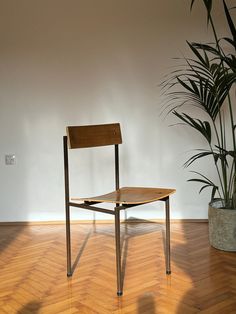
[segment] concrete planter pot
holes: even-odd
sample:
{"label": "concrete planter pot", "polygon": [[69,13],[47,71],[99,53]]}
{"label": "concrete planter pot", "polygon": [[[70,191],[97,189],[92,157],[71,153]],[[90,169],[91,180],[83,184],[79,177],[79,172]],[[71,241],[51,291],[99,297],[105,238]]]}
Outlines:
{"label": "concrete planter pot", "polygon": [[209,204],[208,216],[209,222],[209,236],[210,244],[214,247],[221,250],[228,251],[236,251],[236,210],[220,208],[223,207],[223,202],[220,200],[215,200]]}

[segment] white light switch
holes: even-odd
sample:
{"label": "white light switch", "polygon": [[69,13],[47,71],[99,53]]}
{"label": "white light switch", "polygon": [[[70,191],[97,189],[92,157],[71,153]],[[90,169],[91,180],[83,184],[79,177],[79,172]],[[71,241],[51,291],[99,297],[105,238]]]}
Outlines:
{"label": "white light switch", "polygon": [[16,163],[16,156],[13,154],[9,154],[5,155],[5,164],[8,165],[15,165]]}

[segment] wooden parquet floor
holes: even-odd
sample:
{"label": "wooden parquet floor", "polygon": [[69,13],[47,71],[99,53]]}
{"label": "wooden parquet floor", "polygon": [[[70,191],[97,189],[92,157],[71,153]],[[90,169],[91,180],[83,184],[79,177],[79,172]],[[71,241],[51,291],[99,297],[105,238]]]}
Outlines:
{"label": "wooden parquet floor", "polygon": [[194,313],[219,313],[223,314],[236,313],[236,253],[230,253],[219,251],[210,247],[208,241],[208,225],[204,223],[171,224],[172,264],[172,276],[165,276],[165,256],[163,252],[164,236],[163,225],[155,223],[129,223],[122,224],[123,250],[124,294],[121,298],[116,296],[116,286],[114,224],[80,224],[72,226],[73,237],[72,241],[73,251],[73,261],[77,264],[72,278],[67,278],[66,273],[65,230],[64,225],[18,226],[0,226],[0,313],[15,314],[27,314],[31,313],[54,314],[60,313],[76,314],[108,314],[135,313],[140,314],[177,313],[181,314]]}

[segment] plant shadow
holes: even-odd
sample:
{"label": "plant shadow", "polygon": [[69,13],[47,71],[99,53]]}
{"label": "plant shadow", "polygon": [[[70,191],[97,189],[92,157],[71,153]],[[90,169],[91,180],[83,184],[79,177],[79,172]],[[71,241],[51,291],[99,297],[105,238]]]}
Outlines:
{"label": "plant shadow", "polygon": [[[208,223],[193,223],[187,224],[183,223],[182,227],[183,239],[173,246],[172,251],[172,260],[179,277],[183,277],[183,283],[188,281],[189,288],[182,297],[175,313],[180,314],[192,311],[199,312],[204,311],[211,313],[231,313],[232,306],[231,302],[236,305],[236,302],[232,300],[233,289],[231,283],[233,283],[232,274],[232,270],[236,261],[236,253],[221,251],[211,247],[208,237]],[[218,310],[216,306],[229,303],[229,312],[226,310],[226,306]],[[183,255],[187,256],[183,259]],[[224,278],[219,281],[219,278]]]}

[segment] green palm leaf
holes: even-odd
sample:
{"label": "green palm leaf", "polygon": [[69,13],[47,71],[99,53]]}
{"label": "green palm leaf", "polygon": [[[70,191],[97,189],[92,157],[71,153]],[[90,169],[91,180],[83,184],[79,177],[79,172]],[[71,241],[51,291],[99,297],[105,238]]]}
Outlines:
{"label": "green palm leaf", "polygon": [[[205,43],[187,42],[189,48],[193,56],[192,58],[176,58],[184,62],[180,66],[171,73],[163,83],[162,87],[167,98],[164,108],[168,111],[167,114],[172,113],[184,124],[194,129],[205,138],[209,146],[209,150],[204,149],[200,150],[192,156],[185,162],[184,166],[188,167],[199,160],[208,156],[212,156],[218,178],[218,184],[213,183],[210,179],[198,172],[194,172],[199,177],[187,180],[189,181],[201,183],[200,193],[208,187],[212,189],[211,197],[213,200],[216,191],[222,199],[236,209],[236,124],[234,118],[235,110],[234,95],[231,91],[232,87],[236,82],[236,55],[233,53],[228,53],[222,42],[229,44],[236,50],[236,28],[233,21],[230,10],[227,6],[226,0],[222,0],[222,7],[230,32],[229,36],[222,38],[218,37],[217,31],[212,12],[212,7],[214,3],[212,0],[202,0],[207,12],[207,21],[211,26],[214,42],[212,43]],[[203,119],[197,119],[184,112],[187,106],[193,106],[203,110],[206,114]],[[195,0],[191,0],[190,8],[191,10],[196,2]],[[231,139],[230,136],[230,127],[231,129]],[[229,121],[229,125],[225,124]]]}
{"label": "green palm leaf", "polygon": [[223,2],[225,13],[229,27],[232,35],[233,39],[231,42],[231,43],[234,47],[236,50],[236,29],[234,25],[234,23],[232,19],[227,6],[225,0],[223,0]]}
{"label": "green palm leaf", "polygon": [[[203,0],[204,3],[207,10],[207,19],[209,23],[209,21],[212,8],[212,0]],[[191,11],[194,4],[195,0],[192,0],[191,2],[190,9]]]}
{"label": "green palm leaf", "polygon": [[188,182],[197,182],[205,185],[200,189],[199,193],[201,193],[203,189],[207,188],[208,187],[212,188],[211,199],[212,200],[214,199],[216,191],[218,190],[218,186],[216,185],[209,179],[205,176],[200,173],[195,171],[191,171],[191,172],[196,174],[202,178],[202,179],[199,178],[189,179]]}
{"label": "green palm leaf", "polygon": [[199,119],[195,119],[184,113],[180,114],[179,112],[175,111],[172,113],[175,115],[186,124],[193,128],[202,134],[209,144],[210,142],[211,144],[211,129],[210,125],[208,121],[202,121]]}
{"label": "green palm leaf", "polygon": [[205,150],[202,151],[201,149],[201,152],[196,154],[192,156],[184,163],[184,167],[188,167],[197,160],[204,157],[208,156],[213,155],[214,158],[214,152]]}
{"label": "green palm leaf", "polygon": [[203,50],[203,56],[198,51],[192,44],[188,43],[196,58],[196,60],[190,59],[185,59],[186,63],[186,68],[182,68],[178,71],[175,70],[166,86],[167,90],[179,85],[182,87],[182,91],[172,92],[168,93],[169,96],[173,101],[176,110],[176,100],[180,101],[179,108],[184,104],[193,104],[193,103],[205,111],[214,122],[232,86],[236,81],[236,73],[222,67],[213,60],[209,59],[205,50]]}

